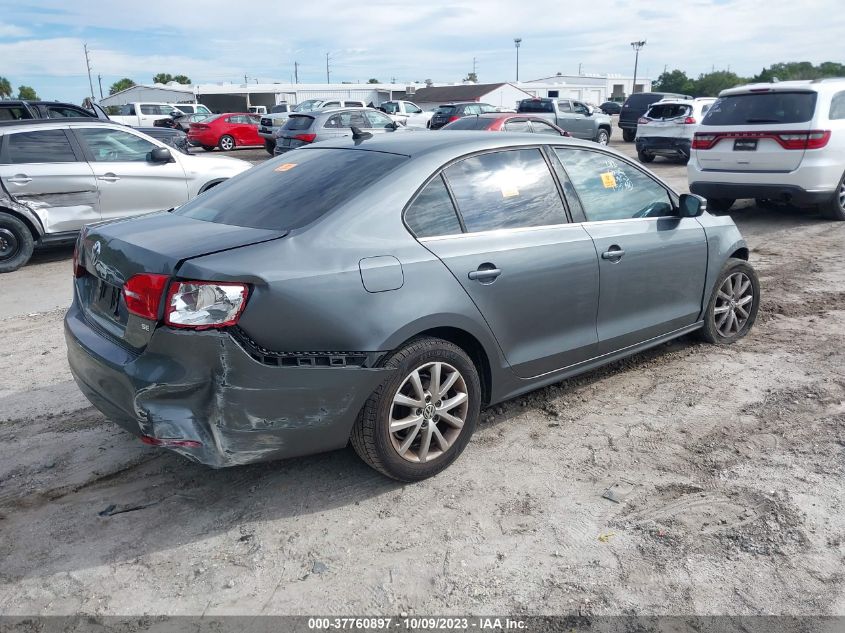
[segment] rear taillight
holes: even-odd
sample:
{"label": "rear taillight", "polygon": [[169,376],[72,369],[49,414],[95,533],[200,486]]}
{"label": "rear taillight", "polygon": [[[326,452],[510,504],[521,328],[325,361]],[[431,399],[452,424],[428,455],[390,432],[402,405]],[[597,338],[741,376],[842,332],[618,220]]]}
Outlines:
{"label": "rear taillight", "polygon": [[85,268],[81,263],[79,250],[80,240],[77,240],[74,247],[72,262],[73,272],[74,277],[77,278],[83,277],[87,272]]}
{"label": "rear taillight", "polygon": [[248,296],[248,288],[245,284],[201,281],[173,281],[167,296],[164,318],[166,324],[174,327],[198,329],[219,328],[232,326],[236,324],[246,304]]}
{"label": "rear taillight", "polygon": [[144,273],[135,275],[126,282],[123,287],[123,292],[127,309],[131,313],[145,319],[158,320],[159,307],[164,289],[169,279],[166,275]]}
{"label": "rear taillight", "polygon": [[831,136],[831,131],[814,130],[807,132],[794,132],[778,134],[776,140],[786,149],[809,150],[822,148],[826,146]]}
{"label": "rear taillight", "polygon": [[456,115],[452,115],[448,120],[447,123],[450,123],[459,119],[460,117]]}
{"label": "rear taillight", "polygon": [[317,135],[314,133],[306,133],[302,134],[294,135],[293,139],[301,141],[305,143],[310,143],[315,141]]}
{"label": "rear taillight", "polygon": [[686,116],[683,122],[685,124],[696,124],[697,122],[695,118],[690,116]]}
{"label": "rear taillight", "polygon": [[712,148],[717,142],[719,138],[716,134],[696,133],[691,146],[692,149],[707,150]]}
{"label": "rear taillight", "polygon": [[649,123],[649,119],[645,117],[640,117],[638,120],[638,125],[644,125]]}

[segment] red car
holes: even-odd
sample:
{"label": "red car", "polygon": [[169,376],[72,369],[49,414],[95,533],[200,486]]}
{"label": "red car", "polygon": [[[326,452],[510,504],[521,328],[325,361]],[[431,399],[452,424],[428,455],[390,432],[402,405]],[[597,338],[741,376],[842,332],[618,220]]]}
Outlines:
{"label": "red car", "polygon": [[548,134],[570,137],[569,132],[565,131],[539,116],[510,113],[488,113],[484,114],[465,116],[444,126],[440,130],[468,130],[501,131]]}
{"label": "red car", "polygon": [[258,135],[258,129],[259,117],[246,113],[227,113],[225,114],[213,115],[200,122],[190,124],[188,135],[188,140],[191,145],[200,146],[207,151],[211,151],[216,147],[228,152],[238,146],[264,146],[264,139]]}

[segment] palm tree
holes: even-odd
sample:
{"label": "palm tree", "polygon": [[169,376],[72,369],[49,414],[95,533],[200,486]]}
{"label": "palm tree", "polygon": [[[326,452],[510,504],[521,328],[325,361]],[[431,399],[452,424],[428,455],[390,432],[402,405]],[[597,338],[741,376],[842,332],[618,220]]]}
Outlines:
{"label": "palm tree", "polygon": [[0,76],[0,99],[6,99],[12,96],[12,87],[8,79],[5,77]]}

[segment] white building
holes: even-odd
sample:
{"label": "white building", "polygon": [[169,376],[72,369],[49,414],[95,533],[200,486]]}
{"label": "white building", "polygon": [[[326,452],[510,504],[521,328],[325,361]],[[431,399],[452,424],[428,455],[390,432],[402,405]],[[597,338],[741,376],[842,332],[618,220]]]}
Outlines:
{"label": "white building", "polygon": [[537,97],[564,98],[570,98],[592,103],[599,104],[610,100],[621,101],[634,92],[650,92],[652,87],[652,79],[637,76],[637,85],[633,87],[633,77],[613,74],[600,74],[566,75],[559,73],[557,75],[518,83],[517,86]]}
{"label": "white building", "polygon": [[137,84],[129,88],[103,98],[98,102],[102,107],[123,105],[128,103],[143,102],[176,103],[194,102],[195,98],[193,86],[172,82],[168,84]]}

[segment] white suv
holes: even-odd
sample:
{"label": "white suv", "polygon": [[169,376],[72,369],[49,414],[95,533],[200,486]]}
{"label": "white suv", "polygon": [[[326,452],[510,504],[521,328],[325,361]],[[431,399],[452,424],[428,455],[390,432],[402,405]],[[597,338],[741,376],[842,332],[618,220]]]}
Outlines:
{"label": "white suv", "polygon": [[657,155],[669,158],[678,158],[685,163],[689,161],[693,136],[704,115],[716,100],[715,98],[679,99],[671,98],[659,101],[651,105],[644,115],[638,121],[635,140],[638,157],[641,163],[651,163]]}
{"label": "white suv", "polygon": [[750,85],[724,90],[708,111],[694,137],[688,171],[690,191],[706,197],[710,210],[727,211],[736,199],[754,198],[760,201],[790,202],[799,205],[818,205],[826,218],[845,221],[845,79],[822,79]]}

